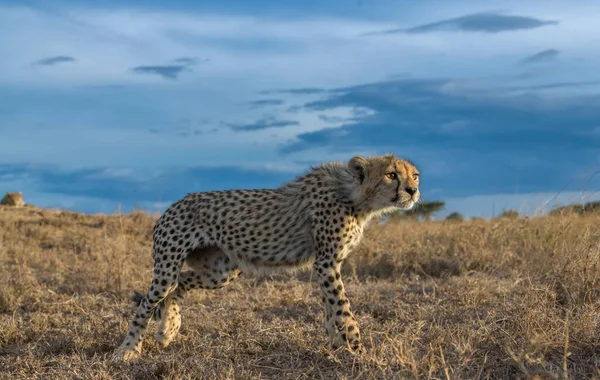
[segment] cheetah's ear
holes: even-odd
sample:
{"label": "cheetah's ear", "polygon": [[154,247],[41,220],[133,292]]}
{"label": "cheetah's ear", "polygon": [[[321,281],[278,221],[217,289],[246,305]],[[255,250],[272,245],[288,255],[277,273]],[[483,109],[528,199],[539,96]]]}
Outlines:
{"label": "cheetah's ear", "polygon": [[348,167],[354,175],[358,177],[361,184],[362,184],[365,178],[366,168],[368,164],[367,160],[360,156],[354,156],[348,163]]}

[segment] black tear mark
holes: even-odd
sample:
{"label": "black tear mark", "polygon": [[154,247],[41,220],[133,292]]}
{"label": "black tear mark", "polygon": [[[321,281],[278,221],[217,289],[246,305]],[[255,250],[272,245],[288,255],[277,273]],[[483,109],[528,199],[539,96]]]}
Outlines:
{"label": "black tear mark", "polygon": [[399,199],[399,195],[400,181],[397,175],[395,181],[397,181],[396,194],[396,195],[392,200],[393,203],[396,203]]}

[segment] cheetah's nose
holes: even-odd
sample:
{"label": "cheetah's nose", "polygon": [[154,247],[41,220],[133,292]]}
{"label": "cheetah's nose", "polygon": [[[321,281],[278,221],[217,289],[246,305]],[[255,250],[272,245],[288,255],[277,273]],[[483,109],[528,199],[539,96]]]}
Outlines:
{"label": "cheetah's nose", "polygon": [[409,186],[411,187],[406,187],[405,191],[410,195],[412,196],[416,193],[418,189],[415,187]]}

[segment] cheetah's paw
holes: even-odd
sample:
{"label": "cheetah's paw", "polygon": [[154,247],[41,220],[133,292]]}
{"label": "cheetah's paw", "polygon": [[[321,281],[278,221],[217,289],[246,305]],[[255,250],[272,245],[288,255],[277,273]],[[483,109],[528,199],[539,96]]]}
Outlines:
{"label": "cheetah's paw", "polygon": [[120,347],[114,351],[112,355],[112,359],[114,360],[123,361],[127,362],[134,361],[140,358],[142,352],[138,351],[138,350]]}
{"label": "cheetah's paw", "polygon": [[333,336],[331,340],[331,346],[333,350],[337,350],[342,347],[346,348],[350,353],[357,354],[362,354],[366,352],[366,351],[361,341],[358,325],[353,321],[350,322],[342,325],[341,329],[335,329],[332,334]]}

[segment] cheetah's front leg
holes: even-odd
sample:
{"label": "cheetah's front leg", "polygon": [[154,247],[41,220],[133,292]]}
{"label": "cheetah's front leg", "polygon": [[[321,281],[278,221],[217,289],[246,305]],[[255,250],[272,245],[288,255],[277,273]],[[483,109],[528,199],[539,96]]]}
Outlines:
{"label": "cheetah's front leg", "polygon": [[314,266],[318,276],[325,305],[325,310],[326,318],[325,327],[330,339],[331,346],[335,350],[344,345],[350,351],[356,353],[361,353],[365,351],[361,341],[360,333],[358,324],[350,308],[349,300],[346,296],[341,276],[341,262],[337,262],[333,260],[324,257],[316,260]]}

